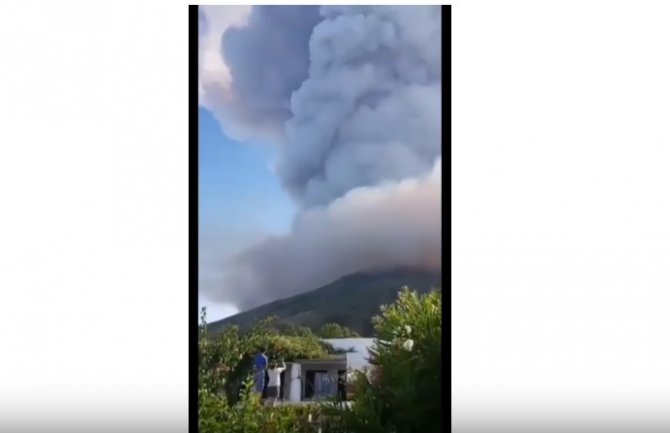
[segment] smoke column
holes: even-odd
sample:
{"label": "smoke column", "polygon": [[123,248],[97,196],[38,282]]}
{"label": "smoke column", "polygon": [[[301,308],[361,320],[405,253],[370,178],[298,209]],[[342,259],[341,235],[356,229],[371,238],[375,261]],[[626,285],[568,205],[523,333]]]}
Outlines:
{"label": "smoke column", "polygon": [[[439,268],[441,261],[441,14],[439,6],[352,6],[296,7],[254,6],[238,24],[228,26],[221,36],[220,53],[229,75],[225,80],[201,79],[201,103],[213,112],[228,134],[239,140],[267,139],[277,144],[281,154],[273,167],[283,186],[300,207],[290,234],[267,239],[240,253],[224,266],[221,288],[208,296],[231,302],[241,310],[319,287],[341,276],[366,269],[399,265]],[[205,22],[216,7],[204,8]]]}

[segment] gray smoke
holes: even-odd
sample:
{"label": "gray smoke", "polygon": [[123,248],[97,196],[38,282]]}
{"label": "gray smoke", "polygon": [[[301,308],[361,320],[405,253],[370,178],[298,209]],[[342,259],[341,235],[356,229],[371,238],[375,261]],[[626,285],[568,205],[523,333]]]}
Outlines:
{"label": "gray smoke", "polygon": [[326,19],[315,27],[310,40],[310,60],[309,77],[293,95],[291,102],[292,117],[286,125],[287,143],[278,167],[278,172],[289,191],[307,206],[326,204],[355,187],[376,185],[381,182],[399,180],[424,174],[431,169],[441,150],[441,16],[439,6],[405,7],[352,7],[324,7],[321,12]]}
{"label": "gray smoke", "polygon": [[315,288],[344,275],[373,267],[401,265],[441,266],[440,221],[441,157],[441,15],[440,6],[326,6],[320,7],[253,7],[246,26],[227,29],[222,38],[222,52],[232,80],[227,90],[209,88],[209,96],[218,94],[217,104],[209,104],[228,132],[241,139],[272,135],[280,150],[275,172],[301,208],[290,234],[267,240],[243,252],[226,265],[226,277],[218,298],[245,308]]}
{"label": "gray smoke", "polygon": [[342,276],[360,271],[391,266],[403,266],[439,269],[441,261],[441,165],[439,159],[431,172],[421,179],[411,179],[375,187],[361,187],[351,191],[325,208],[319,207],[304,211],[297,216],[291,234],[267,239],[234,258],[229,264],[230,273],[224,277],[223,286],[231,290],[220,293],[218,299],[229,302],[233,299],[237,309],[245,310],[263,303],[301,293],[327,284]]}
{"label": "gray smoke", "polygon": [[315,25],[322,19],[317,6],[253,6],[245,27],[229,27],[221,37],[221,54],[232,78],[230,88],[225,91],[213,83],[204,87],[218,101],[212,101],[219,118],[223,122],[226,133],[234,138],[242,140],[260,138],[281,140],[285,123],[291,117],[290,104],[291,95],[307,78],[309,63],[308,41]]}

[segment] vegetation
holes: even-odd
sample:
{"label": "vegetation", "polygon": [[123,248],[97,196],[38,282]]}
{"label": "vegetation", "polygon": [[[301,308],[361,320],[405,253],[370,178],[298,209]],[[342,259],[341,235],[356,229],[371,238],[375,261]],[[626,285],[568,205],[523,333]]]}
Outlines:
{"label": "vegetation", "polygon": [[320,409],[317,405],[301,406],[280,406],[271,408],[263,405],[258,395],[251,391],[251,379],[237,404],[231,404],[226,400],[206,391],[200,390],[199,395],[199,425],[198,432],[203,433],[313,433],[315,430],[310,422],[310,414],[313,421],[319,417]]}
{"label": "vegetation", "polygon": [[358,333],[336,323],[327,323],[320,328],[317,332],[317,336],[325,339],[346,338],[352,338],[361,337]]}
{"label": "vegetation", "polygon": [[[353,375],[354,393],[353,404],[349,406],[334,400],[322,405],[268,407],[263,405],[258,396],[251,392],[251,357],[260,345],[268,348],[268,357],[287,360],[321,357],[333,351],[325,344],[311,330],[298,326],[278,326],[273,318],[263,320],[245,332],[233,326],[225,328],[215,336],[208,334],[206,318],[203,312],[200,339],[199,390],[199,431],[205,433],[304,433],[317,431],[309,421],[324,416],[321,433],[436,433],[442,430],[441,399],[441,291],[421,294],[405,288],[398,294],[398,298],[393,304],[382,307],[379,315],[372,320],[378,340],[371,354],[372,369],[366,372],[358,372]],[[328,326],[326,331],[345,332],[342,327]]]}
{"label": "vegetation", "polygon": [[258,323],[249,331],[242,332],[236,327],[228,327],[218,334],[212,335],[207,333],[206,310],[202,310],[199,341],[198,400],[198,411],[199,433],[297,433],[312,432],[309,420],[310,413],[316,420],[320,410],[319,406],[280,406],[276,408],[263,407],[258,395],[252,392],[252,360],[259,347],[265,347],[269,358],[289,361],[304,358],[318,358],[328,354],[333,349],[311,333],[304,335],[283,335],[272,328],[273,318],[269,318]]}
{"label": "vegetation", "polygon": [[229,401],[235,402],[239,397],[239,389],[252,371],[253,357],[260,347],[267,349],[266,354],[270,360],[283,360],[288,362],[298,359],[311,359],[323,357],[334,351],[332,347],[310,332],[302,335],[289,335],[281,334],[271,326],[275,319],[271,317],[257,323],[250,330],[242,332],[235,326],[228,327],[218,334],[211,335],[207,332],[206,311],[202,310],[199,346],[199,383],[200,389],[204,389],[215,395],[224,394]]}
{"label": "vegetation", "polygon": [[398,300],[394,304],[381,307],[381,314],[372,320],[379,338],[371,355],[372,372],[356,374],[355,404],[350,407],[335,403],[330,409],[330,413],[339,419],[341,432],[393,433],[436,433],[442,431],[442,398],[441,335],[442,329],[441,292],[433,292],[423,296],[404,288],[399,294]]}

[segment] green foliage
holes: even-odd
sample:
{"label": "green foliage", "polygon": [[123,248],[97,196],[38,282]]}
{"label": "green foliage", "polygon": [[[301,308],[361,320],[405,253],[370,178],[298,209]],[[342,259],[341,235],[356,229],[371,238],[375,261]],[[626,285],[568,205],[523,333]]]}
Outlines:
{"label": "green foliage", "polygon": [[287,336],[302,337],[313,337],[314,335],[312,331],[309,327],[296,325],[294,324],[282,322],[277,322],[273,324],[273,328],[283,335]]}
{"label": "green foliage", "polygon": [[273,317],[259,322],[248,333],[241,333],[237,327],[229,327],[213,337],[207,334],[206,311],[202,309],[199,342],[199,370],[198,411],[199,433],[311,433],[315,431],[308,421],[310,413],[314,420],[319,416],[320,408],[316,405],[265,407],[257,394],[253,392],[253,381],[251,371],[253,356],[261,346],[267,349],[266,354],[271,358],[290,360],[299,358],[320,357],[327,355],[329,346],[323,345],[319,339],[310,333],[302,336],[292,336],[280,335],[272,327]]}
{"label": "green foliage", "polygon": [[308,359],[321,358],[332,352],[332,347],[311,333],[300,336],[283,335],[278,333],[272,326],[275,318],[271,317],[258,322],[254,325],[250,331],[243,333],[235,326],[226,327],[214,336],[207,333],[206,312],[204,308],[201,317],[199,348],[199,389],[204,389],[215,395],[224,394],[230,400],[235,402],[238,398],[238,390],[248,374],[252,371],[253,363],[253,358],[260,348],[265,348],[268,359],[283,360],[289,362],[298,359]]}
{"label": "green foliage", "polygon": [[317,405],[268,407],[263,405],[258,395],[251,391],[253,382],[250,378],[246,383],[246,390],[242,394],[240,400],[235,404],[227,404],[226,400],[204,390],[199,390],[199,421],[198,432],[203,433],[313,433],[314,429],[309,421],[309,415],[314,421],[320,415],[320,409]]}
{"label": "green foliage", "polygon": [[366,373],[358,373],[355,380],[355,402],[350,409],[340,404],[332,405],[329,410],[330,414],[339,418],[340,426],[337,431],[363,433],[436,433],[442,431],[441,382],[441,292],[432,292],[422,296],[403,287],[395,304],[381,307],[381,314],[373,319],[378,339],[371,353],[373,369]]}
{"label": "green foliage", "polygon": [[[365,372],[354,372],[348,381],[355,387],[353,402],[350,406],[335,400],[326,403],[303,406],[291,405],[272,407],[264,406],[257,394],[252,392],[252,359],[259,347],[265,347],[269,358],[290,361],[303,358],[320,358],[332,352],[332,348],[321,341],[319,337],[306,327],[278,325],[273,317],[257,322],[249,331],[242,332],[235,326],[226,327],[213,336],[208,333],[205,312],[202,313],[199,343],[199,432],[206,433],[306,433],[317,431],[308,421],[309,415],[314,419],[324,415],[321,433],[436,433],[442,431],[441,396],[441,291],[422,294],[403,288],[395,302],[381,308],[381,313],[372,320],[378,338],[371,353],[372,369]],[[342,335],[347,332],[346,328],[328,325],[319,330],[319,335]]]}
{"label": "green foliage", "polygon": [[316,333],[319,337],[327,339],[342,338],[355,338],[359,337],[359,334],[347,328],[336,323],[327,323],[322,326]]}

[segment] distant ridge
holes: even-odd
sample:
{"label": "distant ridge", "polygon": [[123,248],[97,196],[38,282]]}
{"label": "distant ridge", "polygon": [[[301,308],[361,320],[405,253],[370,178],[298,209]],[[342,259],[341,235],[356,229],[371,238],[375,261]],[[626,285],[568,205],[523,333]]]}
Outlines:
{"label": "distant ridge", "polygon": [[320,288],[301,294],[268,303],[230,317],[208,324],[209,331],[217,334],[224,326],[237,325],[243,328],[247,328],[257,321],[269,316],[277,316],[280,323],[311,327],[314,331],[325,323],[338,323],[366,337],[373,336],[373,329],[370,319],[378,314],[380,305],[392,303],[396,298],[401,286],[408,286],[421,293],[425,293],[435,288],[441,288],[441,272],[412,268],[394,268],[385,270],[359,272],[341,278]]}

